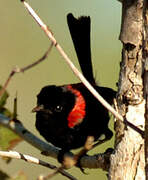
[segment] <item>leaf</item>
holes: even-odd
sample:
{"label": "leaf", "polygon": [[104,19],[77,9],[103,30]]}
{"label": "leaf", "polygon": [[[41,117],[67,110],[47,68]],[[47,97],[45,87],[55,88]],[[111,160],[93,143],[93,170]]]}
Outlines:
{"label": "leaf", "polygon": [[12,118],[13,117],[13,113],[9,111],[9,110],[4,107],[0,107],[0,113],[6,116],[7,117]]}
{"label": "leaf", "polygon": [[[0,126],[0,150],[4,150],[4,151],[12,149],[20,142],[22,141],[22,137],[21,139],[19,136],[9,129],[1,125]],[[4,106],[6,103],[7,99],[9,96],[9,95],[6,90],[3,95],[0,99],[0,113],[10,118],[13,118],[13,113],[11,112],[6,108]],[[8,161],[6,162],[9,162],[10,158],[4,158]],[[15,109],[17,108],[17,104],[15,102],[14,106],[16,106]],[[2,87],[3,86],[0,86],[0,90]]]}
{"label": "leaf", "polygon": [[[4,106],[6,103],[6,101],[9,96],[8,92],[6,90],[0,99],[0,108]],[[0,84],[0,89],[1,91],[2,87]]]}
{"label": "leaf", "polygon": [[3,150],[9,150],[14,148],[22,139],[23,138],[21,138],[16,134],[12,131],[7,128],[2,126],[1,124],[0,127],[0,149]]}
{"label": "leaf", "polygon": [[[1,125],[0,126],[0,150],[6,151],[14,148],[18,143],[22,141],[22,139],[16,134],[12,131],[5,127]],[[10,163],[11,162],[11,158],[4,158],[2,159],[6,161],[6,163]]]}
{"label": "leaf", "polygon": [[[4,107],[9,96],[8,92],[6,90],[2,96],[1,98],[0,96],[0,113],[7,116],[8,117],[12,118],[13,114],[13,113],[8,110],[8,109]],[[1,91],[2,87],[0,84],[0,89]]]}

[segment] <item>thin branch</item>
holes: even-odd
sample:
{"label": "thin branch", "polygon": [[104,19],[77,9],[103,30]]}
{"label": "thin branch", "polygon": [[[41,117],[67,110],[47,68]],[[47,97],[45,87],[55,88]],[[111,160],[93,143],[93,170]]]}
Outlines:
{"label": "thin branch", "polygon": [[122,121],[123,121],[123,117],[117,112],[115,110],[109,103],[107,103],[93,87],[80,72],[74,65],[70,59],[59,44],[57,42],[55,38],[52,33],[47,26],[40,18],[31,7],[28,3],[23,0],[21,0],[31,16],[32,16],[42,29],[50,40],[51,40],[54,45],[59,52],[65,60],[74,73],[92,94],[97,98],[99,102],[109,110],[116,118],[121,120]]}
{"label": "thin branch", "polygon": [[8,78],[5,83],[1,90],[0,91],[0,98],[2,96],[11,80],[13,76],[17,73],[22,73],[26,71],[40,63],[48,57],[48,55],[50,52],[53,46],[53,44],[52,42],[49,48],[41,58],[31,64],[26,66],[22,68],[16,67],[12,70],[8,77]]}
{"label": "thin branch", "polygon": [[21,71],[19,72],[24,72],[29,69],[37,65],[43,61],[47,58],[53,46],[53,44],[52,42],[49,48],[41,58],[33,63],[25,67],[20,69]]}
{"label": "thin branch", "polygon": [[[61,171],[63,171],[63,167],[60,167],[58,168],[51,173],[50,173],[47,175],[40,175],[37,180],[46,180],[50,179],[56,175]],[[76,180],[76,178],[72,176],[73,180]]]}
{"label": "thin branch", "polygon": [[14,151],[0,151],[0,156],[2,157],[6,157],[14,159],[21,159],[27,162],[29,162],[35,164],[41,165],[48,168],[53,169],[57,169],[57,167],[48,163],[47,163],[44,161],[40,160],[37,158],[27,155]]}
{"label": "thin branch", "polygon": [[57,167],[51,164],[46,162],[34,157],[27,155],[14,151],[0,151],[0,156],[2,157],[6,157],[16,159],[20,159],[30,163],[36,164],[52,169],[56,170],[57,173],[60,173],[65,176],[71,180],[75,180],[77,179],[62,169],[61,168],[57,168]]}

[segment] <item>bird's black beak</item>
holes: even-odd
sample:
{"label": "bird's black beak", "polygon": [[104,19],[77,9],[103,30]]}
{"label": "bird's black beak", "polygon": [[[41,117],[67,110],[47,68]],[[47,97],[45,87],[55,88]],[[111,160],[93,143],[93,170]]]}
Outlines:
{"label": "bird's black beak", "polygon": [[44,108],[44,106],[43,105],[39,105],[37,106],[31,110],[33,111],[31,112],[38,112],[43,110]]}

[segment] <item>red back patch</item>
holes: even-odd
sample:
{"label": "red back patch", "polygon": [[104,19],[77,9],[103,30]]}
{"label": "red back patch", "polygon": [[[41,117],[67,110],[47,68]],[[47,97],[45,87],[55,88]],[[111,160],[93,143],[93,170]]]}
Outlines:
{"label": "red back patch", "polygon": [[82,95],[79,90],[78,90],[74,88],[70,85],[69,85],[66,87],[76,95],[76,101],[74,106],[70,113],[69,112],[68,119],[68,124],[69,128],[73,128],[76,125],[80,124],[83,120],[85,116],[86,113],[85,108],[86,105],[84,97]]}

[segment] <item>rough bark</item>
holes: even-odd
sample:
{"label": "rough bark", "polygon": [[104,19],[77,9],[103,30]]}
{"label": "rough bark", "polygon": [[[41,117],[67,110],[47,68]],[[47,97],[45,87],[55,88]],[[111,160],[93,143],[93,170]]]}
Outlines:
{"label": "rough bark", "polygon": [[[143,77],[144,67],[146,59],[145,57],[146,37],[145,19],[146,15],[147,1],[145,0],[123,0],[122,3],[122,19],[120,36],[119,38],[123,44],[122,55],[121,67],[118,88],[117,104],[119,113],[127,120],[131,123],[138,127],[139,129],[144,130],[145,124],[145,100],[143,84]],[[115,149],[115,153],[111,157],[111,162],[109,174],[109,179],[114,180],[130,180],[145,179],[145,157],[144,140],[140,134],[136,131],[124,123],[119,120],[116,120],[115,127],[116,134]]]}
{"label": "rough bark", "polygon": [[144,44],[143,57],[144,61],[145,59],[144,68],[143,78],[144,92],[144,97],[146,102],[145,107],[145,166],[146,180],[148,180],[148,1],[145,5],[146,7],[144,13],[144,20],[145,36]]}

